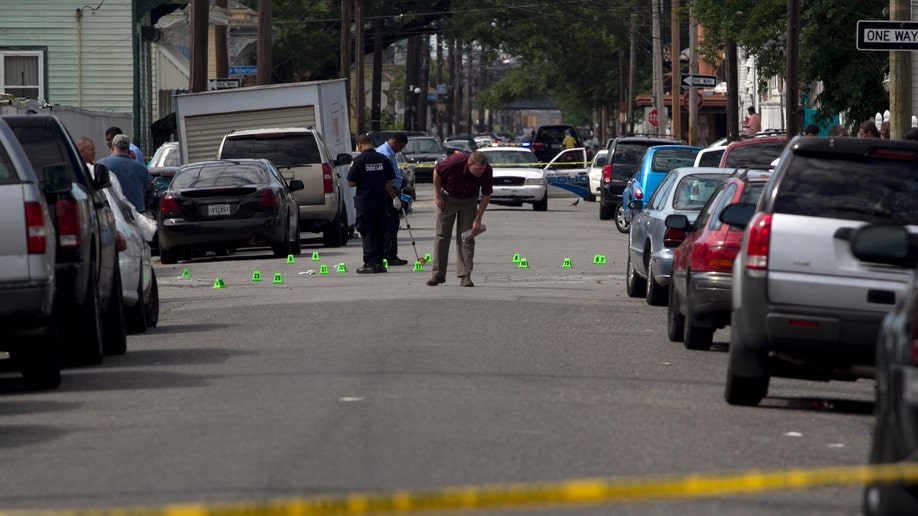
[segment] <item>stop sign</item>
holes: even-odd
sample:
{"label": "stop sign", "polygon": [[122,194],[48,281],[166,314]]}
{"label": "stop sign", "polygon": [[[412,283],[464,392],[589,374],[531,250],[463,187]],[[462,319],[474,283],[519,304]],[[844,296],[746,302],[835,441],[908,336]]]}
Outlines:
{"label": "stop sign", "polygon": [[[686,109],[690,109],[689,101],[690,103],[690,93],[685,93],[682,99],[682,104]],[[701,108],[703,104],[703,100],[701,95],[697,95],[697,108]]]}
{"label": "stop sign", "polygon": [[647,114],[647,119],[651,126],[656,127],[658,127],[659,124],[658,113],[657,109],[653,109]]}

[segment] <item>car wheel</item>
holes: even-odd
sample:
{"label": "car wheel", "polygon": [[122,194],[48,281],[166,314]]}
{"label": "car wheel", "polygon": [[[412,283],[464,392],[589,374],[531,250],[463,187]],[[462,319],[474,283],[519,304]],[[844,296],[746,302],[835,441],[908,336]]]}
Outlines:
{"label": "car wheel", "polygon": [[713,344],[713,335],[716,328],[703,327],[696,325],[693,310],[687,298],[685,309],[684,336],[683,340],[685,348],[691,350],[710,350]]}
{"label": "car wheel", "polygon": [[748,378],[733,374],[731,369],[728,365],[725,393],[726,402],[732,405],[747,406],[757,406],[767,393],[769,381],[769,376]]}
{"label": "car wheel", "polygon": [[29,390],[46,390],[58,388],[61,381],[61,345],[57,314],[56,302],[48,322],[45,335],[21,339],[18,346],[13,349],[10,354],[12,361],[17,365],[22,376],[25,388]]}
{"label": "car wheel", "polygon": [[291,244],[289,238],[290,232],[289,227],[286,227],[284,232],[283,241],[279,242],[275,242],[271,244],[272,251],[275,258],[285,258],[292,253]]}
{"label": "car wheel", "polygon": [[626,290],[629,297],[642,297],[646,295],[647,284],[645,279],[638,276],[632,265],[630,254],[630,251],[629,254],[626,269]]}
{"label": "car wheel", "polygon": [[346,228],[342,221],[341,211],[339,211],[333,220],[326,224],[323,230],[323,245],[326,247],[339,247],[344,244],[344,240]]}
{"label": "car wheel", "polygon": [[86,294],[83,302],[73,315],[68,325],[77,329],[77,334],[81,336],[73,342],[67,350],[67,359],[78,365],[95,365],[101,363],[103,358],[103,341],[98,284],[95,270],[96,264],[91,261],[89,265]]}
{"label": "car wheel", "polygon": [[630,223],[625,217],[625,209],[623,203],[618,203],[615,208],[615,225],[619,232],[624,233],[628,233],[630,228]]}
{"label": "car wheel", "polygon": [[601,194],[600,197],[599,216],[600,220],[611,220],[613,217],[613,206],[607,206]]}
{"label": "car wheel", "polygon": [[539,201],[533,203],[533,211],[548,211],[548,197],[547,192],[543,199]]}
{"label": "car wheel", "polygon": [[584,200],[585,200],[589,202],[594,202],[597,200],[597,196],[591,192],[588,186],[586,195],[584,196]]}
{"label": "car wheel", "polygon": [[298,218],[296,218],[296,225],[294,234],[290,244],[291,250],[291,254],[297,256],[301,254],[302,250],[300,235],[300,223]]}
{"label": "car wheel", "polygon": [[113,272],[112,292],[109,298],[108,304],[102,316],[103,332],[103,350],[105,355],[121,355],[125,353],[127,344],[123,300],[123,294],[120,268],[116,265]]}
{"label": "car wheel", "polygon": [[684,338],[684,331],[685,319],[679,310],[679,305],[674,292],[674,287],[672,282],[670,286],[669,302],[667,314],[667,336],[671,342],[681,342]]}
{"label": "car wheel", "polygon": [[179,249],[176,248],[172,249],[167,249],[163,247],[160,247],[160,260],[162,264],[177,264],[179,257]]}
{"label": "car wheel", "polygon": [[156,271],[151,269],[151,281],[149,298],[145,304],[147,310],[146,317],[146,322],[148,327],[154,327],[158,324],[158,320],[160,312],[160,308],[158,292],[158,285],[155,272]]}
{"label": "car wheel", "polygon": [[147,328],[146,313],[147,311],[144,299],[143,290],[143,279],[142,276],[139,280],[137,288],[138,300],[134,306],[130,307],[125,310],[125,320],[127,332],[133,334],[145,332]]}
{"label": "car wheel", "polygon": [[[918,499],[900,485],[886,484],[866,485],[863,495],[863,514],[868,516],[894,514],[918,514]],[[877,415],[875,421],[870,454],[869,464],[894,464],[907,458],[909,452],[901,453],[897,452],[896,445],[898,441],[891,433],[890,428],[894,428],[896,424],[886,410],[882,408],[882,401],[878,400]]]}
{"label": "car wheel", "polygon": [[651,306],[666,306],[668,303],[668,291],[657,282],[654,273],[652,261],[647,264],[646,297],[647,303]]}

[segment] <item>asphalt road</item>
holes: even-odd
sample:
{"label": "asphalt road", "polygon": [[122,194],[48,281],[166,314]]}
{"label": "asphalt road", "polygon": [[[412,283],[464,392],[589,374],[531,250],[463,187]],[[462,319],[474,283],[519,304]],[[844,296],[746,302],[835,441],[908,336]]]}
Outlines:
{"label": "asphalt road", "polygon": [[[475,257],[474,288],[459,288],[452,258],[446,285],[426,287],[430,273],[394,266],[387,275],[356,275],[362,256],[358,239],[337,250],[309,244],[293,264],[257,251],[157,267],[162,308],[159,327],[128,338],[128,353],[95,367],[66,369],[59,390],[35,393],[23,391],[16,373],[0,373],[0,511],[22,509],[107,508],[262,500],[364,491],[425,490],[454,486],[561,481],[566,479],[671,475],[856,465],[866,462],[872,422],[873,382],[821,383],[776,379],[760,408],[729,407],[722,399],[729,329],[717,331],[712,352],[689,351],[666,338],[665,310],[626,296],[624,282],[627,235],[618,233],[611,221],[599,221],[597,204],[553,197],[546,212],[494,205],[486,214]],[[698,500],[541,509],[540,514],[858,514],[861,487],[849,486]],[[431,252],[435,212],[430,185],[420,183],[410,233],[402,226],[400,256],[415,261],[411,234],[421,255]],[[528,260],[528,270],[511,263],[514,253]],[[227,288],[212,288],[219,277]],[[251,282],[255,270],[264,281]],[[335,272],[341,262],[349,272]]]}

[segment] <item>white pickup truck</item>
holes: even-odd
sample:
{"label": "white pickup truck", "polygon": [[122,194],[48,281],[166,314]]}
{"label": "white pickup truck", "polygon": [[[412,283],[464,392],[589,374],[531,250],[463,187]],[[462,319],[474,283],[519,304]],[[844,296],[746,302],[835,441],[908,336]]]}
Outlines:
{"label": "white pickup truck", "polygon": [[22,374],[27,389],[53,389],[59,385],[61,377],[61,357],[55,298],[56,231],[51,218],[46,197],[70,191],[71,181],[68,170],[60,168],[46,170],[43,184],[39,181],[27,157],[14,134],[6,123],[0,120],[0,219],[3,223],[0,227],[0,350],[8,352]]}

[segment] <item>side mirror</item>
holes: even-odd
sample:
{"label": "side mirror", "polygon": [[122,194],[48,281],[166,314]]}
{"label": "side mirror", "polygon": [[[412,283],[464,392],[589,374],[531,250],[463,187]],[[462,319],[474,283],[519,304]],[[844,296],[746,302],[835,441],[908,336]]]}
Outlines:
{"label": "side mirror", "polygon": [[692,225],[686,216],[681,214],[674,214],[667,216],[664,222],[665,227],[679,231],[688,232],[692,230]]}
{"label": "side mirror", "polygon": [[637,211],[641,211],[643,208],[643,201],[641,200],[632,200],[630,201],[629,201],[627,206],[630,210]]}
{"label": "side mirror", "polygon": [[879,225],[866,225],[853,230],[847,235],[852,253],[859,261],[891,265],[901,267],[914,268],[918,262],[918,246],[912,242],[913,238],[903,226],[887,224]]}
{"label": "side mirror", "polygon": [[348,153],[341,153],[336,156],[335,163],[336,166],[349,165],[353,162],[353,157]]}
{"label": "side mirror", "polygon": [[72,184],[72,177],[69,168],[63,163],[45,166],[43,170],[43,187],[46,195],[58,194],[62,194],[71,190]]}
{"label": "side mirror", "polygon": [[294,179],[289,182],[288,186],[288,190],[292,192],[303,190],[306,188],[302,180]]}
{"label": "side mirror", "polygon": [[94,188],[99,189],[111,187],[110,174],[110,170],[106,165],[97,163],[93,168],[93,170],[91,182]]}
{"label": "side mirror", "polygon": [[719,216],[721,222],[740,229],[745,229],[755,212],[756,205],[752,203],[736,203],[726,206]]}

